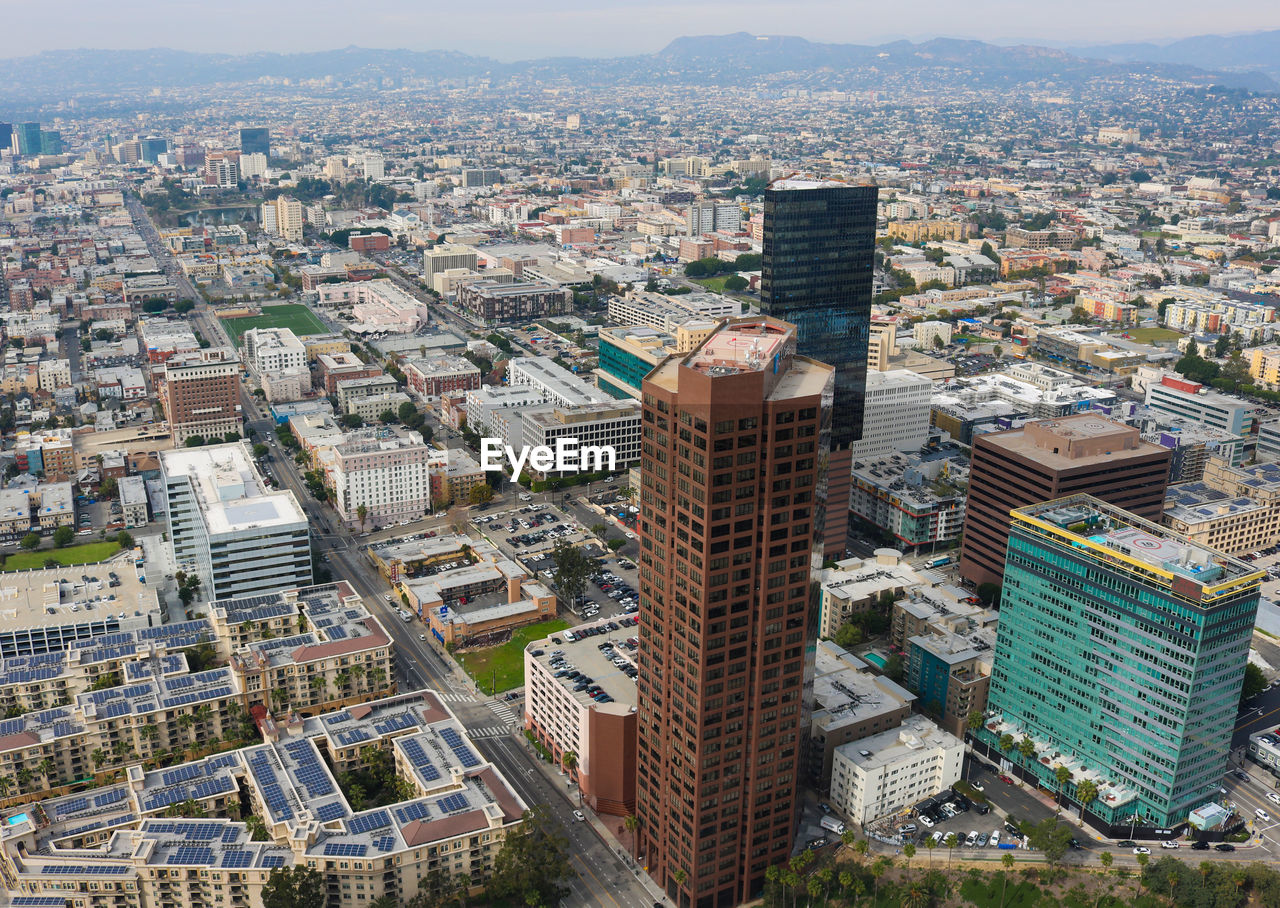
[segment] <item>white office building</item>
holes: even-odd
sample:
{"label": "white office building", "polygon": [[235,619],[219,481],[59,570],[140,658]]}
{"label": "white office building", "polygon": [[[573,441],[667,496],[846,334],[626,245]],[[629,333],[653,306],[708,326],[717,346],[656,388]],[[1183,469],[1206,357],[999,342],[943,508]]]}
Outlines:
{"label": "white office building", "polygon": [[572,407],[612,401],[607,394],[545,357],[517,357],[507,362],[507,374],[509,386],[530,388],[540,394],[544,402],[564,407]]}
{"label": "white office building", "polygon": [[[611,466],[607,460],[602,465],[602,469],[622,469],[627,465],[639,462],[641,450],[641,404],[638,400],[630,399],[567,408],[558,406],[525,414],[520,422],[524,447],[543,446],[555,449],[561,439],[574,439],[580,450],[590,447],[606,448],[615,452]],[[597,472],[593,466],[585,468],[581,472]]]}
{"label": "white office building", "polygon": [[909,453],[919,450],[927,439],[930,422],[933,381],[909,370],[899,369],[882,372],[868,372],[866,379],[862,438],[852,446],[854,460],[872,460],[897,452]]}
{"label": "white office building", "polygon": [[177,568],[200,577],[199,599],[205,600],[241,597],[310,585],[312,578],[307,517],[291,491],[268,491],[253,463],[245,442],[165,451],[159,454],[161,475],[165,493],[170,545]]}
{"label": "white office building", "polygon": [[964,753],[964,743],[923,716],[911,715],[898,728],[842,745],[834,751],[830,789],[832,806],[849,821],[864,824],[897,811],[947,788],[960,779]]}

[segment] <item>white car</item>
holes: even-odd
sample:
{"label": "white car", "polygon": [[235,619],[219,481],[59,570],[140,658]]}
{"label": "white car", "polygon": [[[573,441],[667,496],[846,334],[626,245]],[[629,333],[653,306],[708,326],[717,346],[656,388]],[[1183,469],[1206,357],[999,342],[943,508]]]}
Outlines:
{"label": "white car", "polygon": [[1260,821],[1267,822],[1271,822],[1271,816],[1264,810],[1260,808],[1255,809],[1255,815]]}
{"label": "white car", "polygon": [[584,813],[580,810],[576,809],[572,812],[576,821],[582,822],[586,820]]}
{"label": "white car", "polygon": [[1180,846],[1177,841],[1169,840],[1165,840],[1161,842],[1161,849],[1178,849]]}
{"label": "white car", "polygon": [[918,817],[919,823],[927,828],[931,828],[936,824],[928,816],[922,814]]}
{"label": "white car", "polygon": [[1266,795],[1267,799],[1276,804],[1280,804],[1280,794],[1273,791],[1271,792],[1267,792]]}
{"label": "white car", "polygon": [[1138,846],[1133,849],[1133,854],[1138,855],[1150,855],[1151,853],[1150,849],[1142,846]]}
{"label": "white car", "polygon": [[1001,835],[1000,830],[994,830],[990,835],[988,842],[989,846],[994,848],[999,846]]}

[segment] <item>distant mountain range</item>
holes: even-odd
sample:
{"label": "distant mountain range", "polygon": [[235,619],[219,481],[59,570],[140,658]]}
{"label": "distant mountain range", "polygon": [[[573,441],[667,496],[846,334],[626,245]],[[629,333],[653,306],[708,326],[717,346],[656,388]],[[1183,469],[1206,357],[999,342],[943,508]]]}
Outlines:
{"label": "distant mountain range", "polygon": [[1120,44],[1073,48],[1074,53],[1120,63],[1141,62],[1189,65],[1203,69],[1230,72],[1260,72],[1280,81],[1280,29],[1232,36],[1205,35],[1183,39],[1164,45],[1145,43]]}
{"label": "distant mountain range", "polygon": [[1164,47],[1140,44],[1066,50],[1031,45],[999,46],[978,41],[940,38],[920,43],[899,41],[877,46],[820,43],[797,37],[736,34],[677,38],[658,53],[601,59],[550,58],[510,63],[454,52],[352,48],[306,53],[207,54],[164,49],[51,51],[5,62],[12,77],[0,84],[0,114],[63,102],[70,97],[110,97],[118,93],[251,82],[263,78],[302,80],[330,77],[340,83],[371,80],[507,78],[593,80],[595,84],[755,84],[763,78],[778,88],[790,81],[808,87],[874,87],[889,78],[944,71],[953,85],[1076,84],[1096,76],[1157,75],[1193,83],[1265,91],[1280,91],[1280,35],[1280,31],[1233,37],[1192,38]]}

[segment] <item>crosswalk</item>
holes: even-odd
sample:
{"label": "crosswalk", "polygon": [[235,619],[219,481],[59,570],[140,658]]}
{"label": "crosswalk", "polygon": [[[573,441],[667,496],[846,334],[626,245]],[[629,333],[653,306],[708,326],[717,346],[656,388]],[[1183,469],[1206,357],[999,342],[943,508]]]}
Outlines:
{"label": "crosswalk", "polygon": [[488,707],[497,717],[506,721],[508,727],[512,726],[520,722],[520,718],[519,714],[512,706],[507,703],[502,701],[489,700],[485,702]]}
{"label": "crosswalk", "polygon": [[439,698],[445,702],[458,703],[471,703],[476,701],[473,695],[464,693],[438,693]]}
{"label": "crosswalk", "polygon": [[473,738],[498,738],[508,736],[511,732],[510,726],[486,726],[481,728],[468,727],[467,730],[468,735]]}

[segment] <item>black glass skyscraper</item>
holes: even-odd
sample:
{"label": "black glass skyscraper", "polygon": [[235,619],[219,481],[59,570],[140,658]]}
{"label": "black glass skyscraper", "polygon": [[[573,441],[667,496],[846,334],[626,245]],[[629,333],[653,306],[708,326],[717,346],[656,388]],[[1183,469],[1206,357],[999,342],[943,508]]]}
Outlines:
{"label": "black glass skyscraper", "polygon": [[264,127],[240,128],[240,144],[242,154],[259,153],[270,157],[270,148],[269,129]]}
{"label": "black glass skyscraper", "polygon": [[761,302],[762,312],[797,325],[799,352],[836,368],[832,437],[832,450],[846,449],[861,437],[872,289],[877,197],[876,186],[790,179],[775,181],[765,193]]}

